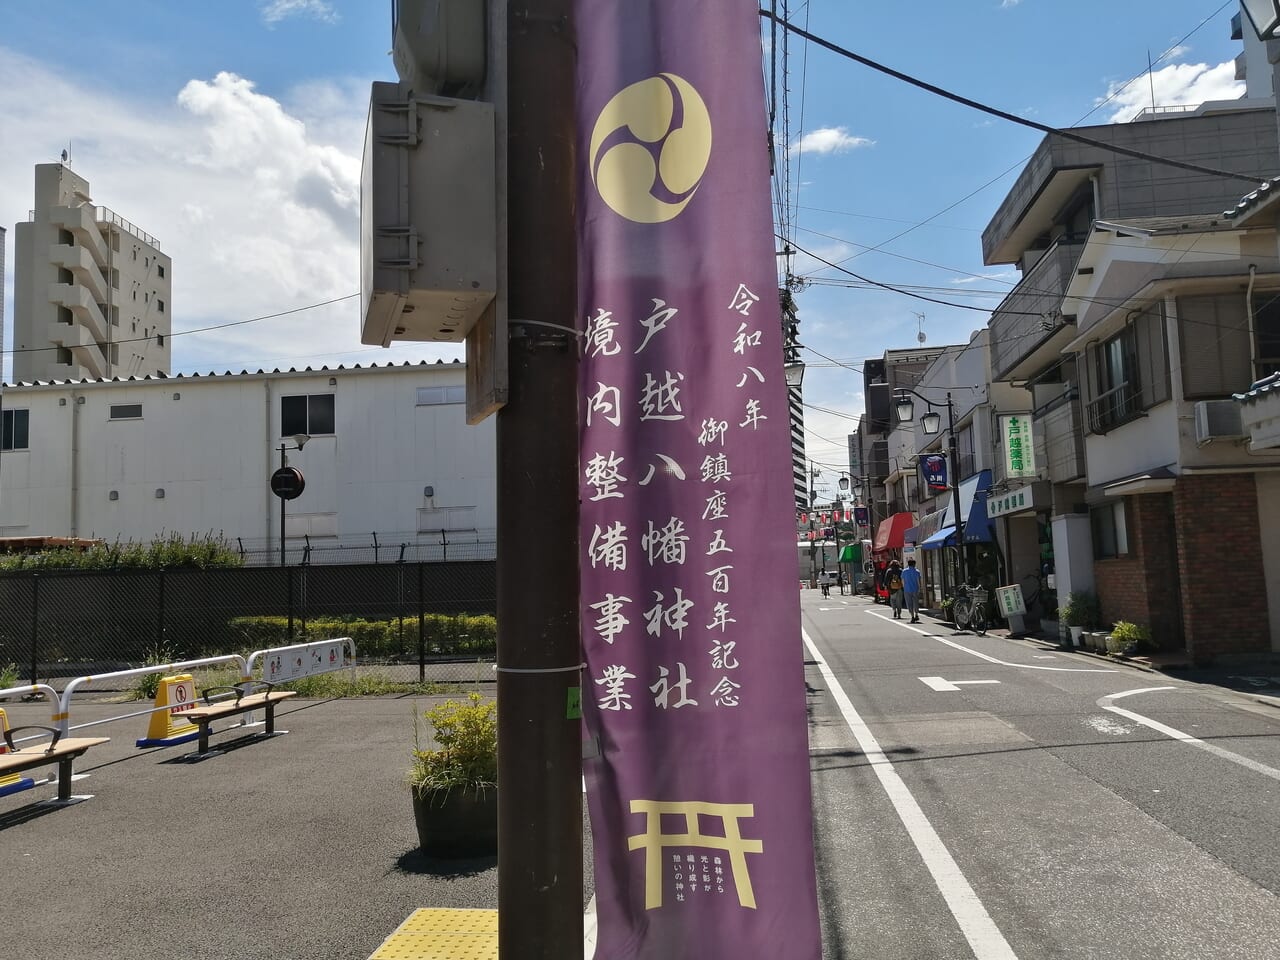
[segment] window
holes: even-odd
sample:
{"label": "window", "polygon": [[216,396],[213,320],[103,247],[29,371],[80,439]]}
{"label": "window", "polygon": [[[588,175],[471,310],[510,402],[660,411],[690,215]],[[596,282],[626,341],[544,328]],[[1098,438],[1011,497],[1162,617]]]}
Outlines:
{"label": "window", "polygon": [[142,403],[135,404],[124,404],[110,405],[110,420],[142,419]]}
{"label": "window", "polygon": [[62,284],[74,284],[74,277],[72,273],[69,269],[60,267],[57,272],[58,282]]}
{"label": "window", "polygon": [[56,362],[60,364],[69,366],[73,364],[73,358],[70,348],[60,347],[56,347]]}
{"label": "window", "polygon": [[28,450],[29,436],[29,411],[25,409],[13,409],[0,411],[0,451]]}
{"label": "window", "polygon": [[1094,552],[1096,559],[1107,559],[1125,556],[1129,553],[1128,545],[1125,507],[1123,498],[1096,508],[1091,511]]}
{"label": "window", "polygon": [[1095,433],[1105,433],[1133,419],[1141,412],[1139,376],[1134,327],[1127,328],[1101,345],[1091,349],[1088,361],[1091,384],[1091,399],[1087,407],[1090,430]]}
{"label": "window", "polygon": [[164,334],[156,334],[157,347],[164,347],[165,343],[165,338]]}
{"label": "window", "polygon": [[70,309],[62,306],[57,307],[57,322],[64,323],[69,325],[74,323],[74,318]]}
{"label": "window", "polygon": [[58,234],[60,244],[71,246],[74,246],[74,236],[70,230],[64,229],[59,229]]}
{"label": "window", "polygon": [[158,275],[159,278],[165,278],[165,267],[161,264],[157,263]]}
{"label": "window", "polygon": [[158,312],[163,313],[165,312],[165,304],[163,300],[158,298],[157,301],[157,306]]}
{"label": "window", "polygon": [[1280,292],[1270,291],[1268,292],[1255,292],[1253,326],[1255,364],[1253,374],[1254,381],[1260,380],[1280,370]]}
{"label": "window", "polygon": [[418,387],[416,391],[416,405],[437,405],[466,403],[466,386],[454,386]]}
{"label": "window", "polygon": [[335,434],[335,407],[333,394],[287,396],[281,397],[281,436],[287,437],[305,433],[309,436]]}
{"label": "window", "polygon": [[[1247,389],[1252,380],[1250,366],[1250,333],[1244,297],[1234,294],[1177,297],[1177,302],[1182,356],[1183,392],[1186,399],[1225,398]],[[1263,295],[1255,301],[1260,304],[1270,297]]]}

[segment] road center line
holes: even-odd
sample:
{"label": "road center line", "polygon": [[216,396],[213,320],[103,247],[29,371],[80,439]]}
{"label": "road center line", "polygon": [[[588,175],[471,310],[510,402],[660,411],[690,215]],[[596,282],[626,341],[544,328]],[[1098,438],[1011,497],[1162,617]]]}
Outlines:
{"label": "road center line", "polygon": [[885,791],[975,955],[976,960],[1018,960],[1016,955],[990,916],[915,799],[856,710],[808,633],[802,629],[802,638],[858,744]]}
{"label": "road center line", "polygon": [[896,621],[890,617],[868,610],[866,613],[892,625],[901,627],[954,648],[970,655],[994,664],[1021,669],[1058,672],[1101,673],[1118,672],[1109,668],[1076,668],[1021,664],[1006,661],[981,653],[956,642],[910,625],[904,622]]}
{"label": "road center line", "polygon": [[1275,780],[1280,781],[1280,770],[1266,765],[1190,735],[1152,719],[1123,708],[1112,705],[1113,701],[1120,698],[1150,692],[1176,690],[1171,686],[1163,686],[1130,690],[1102,697],[1095,703],[1103,709],[1124,717],[1174,739],[1198,748]]}

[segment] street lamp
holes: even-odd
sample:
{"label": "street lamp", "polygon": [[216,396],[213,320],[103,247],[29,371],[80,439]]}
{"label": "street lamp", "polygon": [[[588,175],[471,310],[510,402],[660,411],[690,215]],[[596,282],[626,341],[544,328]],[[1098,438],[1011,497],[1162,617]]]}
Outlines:
{"label": "street lamp", "polygon": [[[295,497],[301,493],[301,474],[296,471],[291,472],[297,474],[296,482],[287,470],[288,464],[286,451],[290,449],[302,450],[311,437],[303,432],[291,437],[294,445],[290,447],[282,441],[279,448],[281,460],[279,469],[272,478],[272,489],[277,494],[280,504],[280,567],[286,566],[286,501]],[[297,486],[291,486],[295,481]]]}
{"label": "street lamp", "polygon": [[944,403],[935,402],[912,389],[903,387],[896,392],[894,400],[900,423],[909,423],[914,417],[913,396],[923,401],[928,409],[920,418],[921,428],[926,435],[936,435],[940,429],[940,415],[935,409],[946,406],[947,414],[949,485],[952,493],[956,543],[958,551],[960,584],[967,584],[964,544],[964,520],[962,516],[958,480],[958,444],[954,422],[954,403],[949,391]]}
{"label": "street lamp", "polygon": [[1266,40],[1275,38],[1280,24],[1280,0],[1242,0],[1242,5],[1260,39]]}

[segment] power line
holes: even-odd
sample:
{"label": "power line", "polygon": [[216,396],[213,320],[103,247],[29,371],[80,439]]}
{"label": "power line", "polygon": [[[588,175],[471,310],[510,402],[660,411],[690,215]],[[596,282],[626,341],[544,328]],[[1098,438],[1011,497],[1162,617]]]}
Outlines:
{"label": "power line", "polygon": [[[960,95],[874,61],[800,28],[784,20],[780,24],[786,32],[792,33],[846,58],[933,94],[1007,121],[1112,153],[1189,171],[1227,179],[1247,181],[1259,186],[1264,182],[1261,178],[1163,157],[1083,136],[1068,129],[1057,128],[1018,116]],[[758,12],[767,18],[776,19],[775,15],[762,9]]]}
{"label": "power line", "polygon": [[[985,190],[1025,163],[1032,155],[1028,155],[979,187],[922,221],[917,222],[902,231],[874,246],[863,250],[838,262],[844,263],[868,253],[877,251],[919,228],[924,226]],[[1154,62],[1158,64],[1164,60],[1187,40],[1201,29],[1215,16],[1236,0],[1225,0],[1217,9],[1181,38],[1168,48]],[[1126,89],[1143,76],[1144,72],[1140,71],[1074,122],[1071,126],[1077,126],[1103,106],[1117,97]],[[770,26],[776,31],[776,22]]]}
{"label": "power line", "polygon": [[[171,331],[168,335],[171,339],[180,336],[208,332],[290,315],[338,303],[358,297],[359,292],[348,295],[279,312],[251,318],[182,331]],[[0,352],[11,355],[40,352],[61,349],[55,345],[50,347],[23,348]],[[154,335],[146,337],[136,337],[111,340],[112,344],[144,342],[154,340]]]}

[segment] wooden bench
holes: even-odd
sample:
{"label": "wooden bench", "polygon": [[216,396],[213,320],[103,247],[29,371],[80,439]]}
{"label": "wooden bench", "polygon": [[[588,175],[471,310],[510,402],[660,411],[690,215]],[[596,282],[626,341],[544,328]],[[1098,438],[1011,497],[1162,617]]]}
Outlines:
{"label": "wooden bench", "polygon": [[[3,735],[9,752],[0,755],[0,776],[18,773],[56,763],[58,767],[58,790],[57,801],[61,803],[72,803],[71,790],[74,759],[82,755],[92,747],[108,742],[109,738],[91,737],[63,738],[60,729],[42,725],[26,725],[5,729]],[[13,736],[18,730],[42,729],[52,734],[52,741],[47,744],[43,742],[21,746],[15,744]]]}
{"label": "wooden bench", "polygon": [[[234,685],[209,687],[202,694],[205,705],[181,712],[182,718],[199,726],[198,755],[210,754],[209,745],[210,724],[214,721],[260,709],[265,710],[265,730],[260,736],[275,736],[274,711],[277,703],[297,695],[297,691],[274,691],[271,681],[245,681]],[[231,692],[235,699],[215,699],[211,694]]]}

